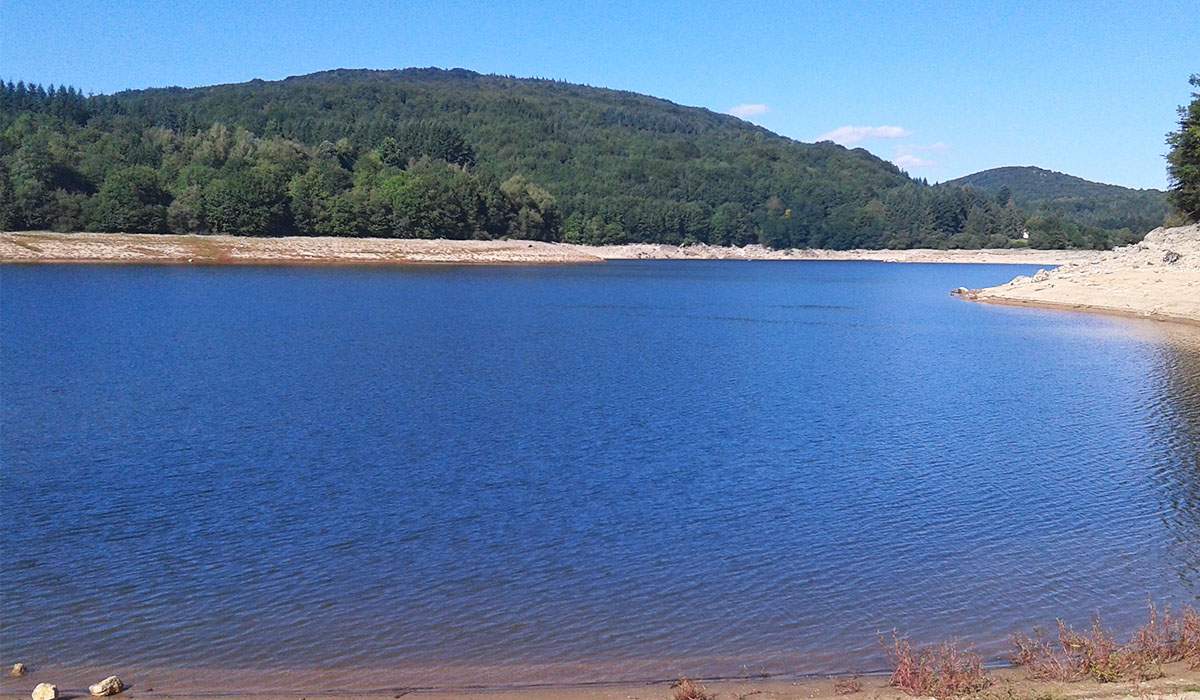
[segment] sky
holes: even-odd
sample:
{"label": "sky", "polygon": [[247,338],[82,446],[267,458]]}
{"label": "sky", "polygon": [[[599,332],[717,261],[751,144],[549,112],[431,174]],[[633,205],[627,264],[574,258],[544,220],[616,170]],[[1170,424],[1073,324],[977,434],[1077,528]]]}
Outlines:
{"label": "sky", "polygon": [[487,73],[546,78],[634,91],[734,115],[800,141],[830,140],[868,150],[933,183],[1005,165],[1034,165],[1094,180],[1140,188],[1165,188],[1165,134],[1177,127],[1176,107],[1190,100],[1189,74],[1200,73],[1200,9],[1194,0],[992,2],[983,0],[859,2],[854,0],[775,2],[714,0],[613,2],[475,1],[253,0],[174,1],[0,0],[0,79],[74,85],[87,92],[108,93],[131,88],[204,85],[260,79],[270,80],[335,68],[460,67]]}

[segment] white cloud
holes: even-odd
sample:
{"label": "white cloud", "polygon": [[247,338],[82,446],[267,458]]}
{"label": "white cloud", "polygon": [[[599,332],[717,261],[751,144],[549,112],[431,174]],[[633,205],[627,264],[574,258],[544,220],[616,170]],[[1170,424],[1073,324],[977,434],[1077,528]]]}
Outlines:
{"label": "white cloud", "polygon": [[910,154],[902,154],[893,159],[893,163],[902,169],[906,170],[926,168],[933,168],[938,166],[937,162],[923,158]]}
{"label": "white cloud", "polygon": [[734,116],[744,119],[750,117],[764,114],[770,111],[766,104],[742,104],[730,108],[727,113]]}
{"label": "white cloud", "polygon": [[949,144],[940,141],[930,144],[905,144],[897,145],[895,149],[896,156],[892,159],[893,163],[905,170],[938,168],[940,163],[927,157],[930,154],[947,152],[950,148]]}
{"label": "white cloud", "polygon": [[893,139],[906,138],[912,136],[911,132],[899,126],[842,126],[818,137],[816,141],[831,141],[843,145],[853,144],[866,139]]}

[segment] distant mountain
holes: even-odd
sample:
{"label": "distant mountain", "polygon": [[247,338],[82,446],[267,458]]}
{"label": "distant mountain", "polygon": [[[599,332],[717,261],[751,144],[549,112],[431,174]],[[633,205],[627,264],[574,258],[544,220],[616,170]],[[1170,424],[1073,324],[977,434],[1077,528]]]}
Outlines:
{"label": "distant mountain", "polygon": [[845,248],[1068,246],[1102,248],[1125,242],[1142,229],[1107,226],[1125,201],[1091,197],[1070,217],[1031,198],[1033,217],[1020,209],[1021,198],[1007,205],[981,185],[931,187],[863,149],[797,142],[731,116],[639,94],[554,81],[425,68],[388,71],[336,70],[291,78],[194,88],[160,88],[86,97],[76,89],[0,81],[0,228],[150,232],[474,238],[518,237],[591,243],[654,242]]}
{"label": "distant mountain", "polygon": [[1090,181],[1075,176],[1031,166],[1012,166],[986,170],[942,183],[941,187],[967,187],[998,196],[1002,201],[1009,197],[1016,206],[1031,216],[1061,220],[1080,225],[1113,231],[1127,229],[1138,236],[1162,224],[1169,211],[1165,192],[1155,189],[1135,189]]}

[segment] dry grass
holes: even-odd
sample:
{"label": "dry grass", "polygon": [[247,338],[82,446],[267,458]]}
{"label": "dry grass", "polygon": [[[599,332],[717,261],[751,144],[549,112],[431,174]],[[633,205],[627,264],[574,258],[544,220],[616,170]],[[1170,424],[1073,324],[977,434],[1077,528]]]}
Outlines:
{"label": "dry grass", "polygon": [[834,685],[833,690],[836,695],[847,695],[857,693],[862,691],[862,683],[857,679],[852,678],[839,680]]}
{"label": "dry grass", "polygon": [[713,700],[713,696],[708,693],[705,687],[686,678],[682,678],[672,685],[673,691],[672,700]]}
{"label": "dry grass", "polygon": [[1180,660],[1186,661],[1192,670],[1200,670],[1200,612],[1191,606],[1185,606],[1179,619],[1179,627],[1180,635],[1178,643],[1178,653]]}
{"label": "dry grass", "polygon": [[996,687],[988,689],[975,695],[975,700],[1067,700],[1067,698],[1054,689],[1048,689],[1033,693],[1023,692],[1010,681],[1004,681]]}
{"label": "dry grass", "polygon": [[1120,681],[1142,681],[1162,677],[1164,664],[1185,659],[1193,669],[1200,668],[1200,613],[1190,606],[1174,617],[1168,607],[1160,614],[1156,606],[1150,605],[1148,622],[1135,631],[1128,642],[1119,645],[1111,631],[1105,628],[1098,617],[1085,632],[1078,632],[1059,619],[1057,635],[1048,635],[1044,629],[1035,628],[1032,635],[1018,634],[1011,637],[1015,650],[1012,663],[1028,668],[1031,678],[1068,682],[1088,679],[1104,683]]}
{"label": "dry grass", "polygon": [[905,638],[901,638],[894,632],[890,646],[881,636],[880,643],[887,653],[893,669],[890,683],[913,696],[932,696],[936,698],[952,698],[975,694],[988,687],[991,681],[983,672],[981,656],[971,651],[959,649],[957,643],[953,641],[926,647],[915,647]]}

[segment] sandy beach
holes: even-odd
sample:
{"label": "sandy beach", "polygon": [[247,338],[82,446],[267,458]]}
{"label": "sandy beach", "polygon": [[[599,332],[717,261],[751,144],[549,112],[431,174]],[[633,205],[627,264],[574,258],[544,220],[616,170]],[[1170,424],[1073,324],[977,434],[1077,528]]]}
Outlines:
{"label": "sandy beach", "polygon": [[[130,687],[114,698],[197,700],[219,697],[228,700],[287,700],[373,698],[424,698],[440,700],[672,700],[675,690],[671,680],[581,684],[532,684],[512,686],[409,686],[379,687],[368,671],[282,672],[236,671],[218,674],[210,670],[177,671],[147,675],[118,673]],[[1137,683],[1055,682],[1031,680],[1022,668],[1005,667],[987,671],[993,685],[970,697],[980,700],[1068,700],[1134,698],[1141,700],[1200,700],[1200,671],[1189,670],[1184,662],[1168,664],[1161,678]],[[865,676],[697,680],[713,700],[746,700],[753,698],[776,700],[903,700],[913,697],[890,685],[887,674]],[[26,700],[35,684],[49,681],[59,686],[61,700],[89,697],[85,685],[99,678],[99,669],[53,671],[35,669],[24,677],[0,679],[0,700]],[[861,688],[855,692],[838,692],[839,681],[856,680]],[[256,686],[243,685],[247,678],[266,675],[268,681]],[[280,686],[288,676],[297,682]]]}
{"label": "sandy beach", "polygon": [[1089,261],[1070,261],[1056,269],[1018,277],[1005,285],[968,291],[962,296],[969,300],[1002,304],[1117,314],[1142,318],[1200,324],[1200,225],[1162,229],[1150,232],[1142,242],[1107,252]]}
{"label": "sandy beach", "polygon": [[1089,262],[1100,255],[1095,251],[1008,249],[962,250],[773,250],[757,245],[738,248],[701,245],[683,247],[649,244],[610,246],[589,246],[531,241],[479,241],[312,237],[257,238],[226,236],[194,236],[94,233],[0,232],[0,263],[97,263],[101,264],[316,265],[495,264],[567,264],[637,259],[658,260],[851,260],[924,263],[996,263],[1052,265]]}

